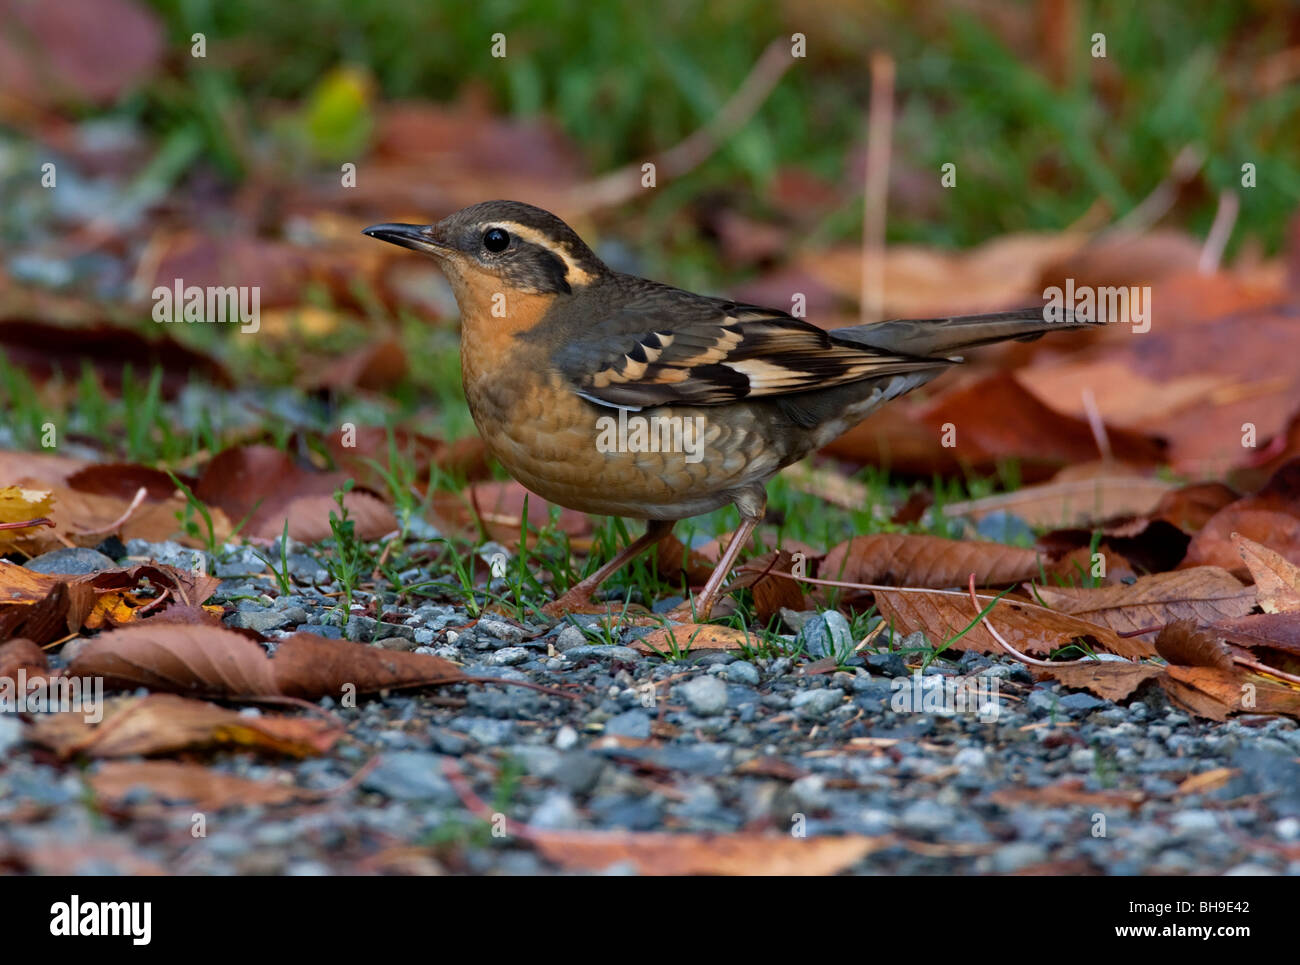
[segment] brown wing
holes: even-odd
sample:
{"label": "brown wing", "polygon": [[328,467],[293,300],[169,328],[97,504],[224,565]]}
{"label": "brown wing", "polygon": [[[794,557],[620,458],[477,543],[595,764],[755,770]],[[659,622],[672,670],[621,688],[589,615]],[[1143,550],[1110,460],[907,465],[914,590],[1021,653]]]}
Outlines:
{"label": "brown wing", "polygon": [[600,404],[629,408],[674,404],[716,405],[752,398],[793,394],[881,376],[947,367],[949,360],[910,356],[838,339],[805,321],[765,309],[695,296],[694,315],[683,318],[682,305],[674,305],[661,323],[648,327],[643,317],[638,331],[626,312],[611,324],[588,329],[587,337],[557,352],[556,363],[583,396]]}

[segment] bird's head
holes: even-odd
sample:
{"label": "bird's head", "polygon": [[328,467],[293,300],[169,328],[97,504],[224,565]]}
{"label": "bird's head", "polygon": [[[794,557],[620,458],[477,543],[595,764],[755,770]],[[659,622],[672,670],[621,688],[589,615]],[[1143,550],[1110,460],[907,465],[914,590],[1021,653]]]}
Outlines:
{"label": "bird's head", "polygon": [[575,289],[589,285],[609,270],[569,226],[551,213],[532,205],[511,201],[488,201],[465,208],[432,225],[378,224],[365,229],[363,234],[436,257],[446,272],[459,301],[463,294],[500,289],[513,292],[543,295],[569,294]]}

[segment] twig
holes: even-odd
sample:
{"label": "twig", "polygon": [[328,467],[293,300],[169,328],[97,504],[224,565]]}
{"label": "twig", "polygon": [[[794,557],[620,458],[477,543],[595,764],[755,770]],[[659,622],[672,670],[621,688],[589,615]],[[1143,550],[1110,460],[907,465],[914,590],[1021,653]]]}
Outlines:
{"label": "twig", "polygon": [[1218,270],[1226,246],[1236,222],[1240,204],[1238,196],[1235,191],[1225,190],[1220,193],[1215,216],[1198,260],[1198,272],[1203,275],[1213,274]]}
{"label": "twig", "polygon": [[[736,92],[708,122],[676,145],[653,158],[657,177],[678,177],[697,167],[749,120],[794,61],[787,41],[779,38],[768,45]],[[572,214],[583,214],[599,208],[615,206],[634,198],[641,190],[642,162],[633,162],[575,189],[565,210]]]}
{"label": "twig", "polygon": [[55,523],[47,517],[41,517],[23,521],[0,523],[0,530],[9,530],[29,528],[40,526],[54,527]]}
{"label": "twig", "polygon": [[867,121],[867,147],[864,193],[863,239],[861,277],[860,323],[879,321],[884,313],[884,252],[890,158],[892,146],[892,134],[895,63],[888,53],[876,52],[871,59],[871,90]]}
{"label": "twig", "polygon": [[975,574],[971,572],[968,585],[970,597],[983,626],[994,639],[1009,655],[1022,662],[1030,665],[1047,668],[1056,668],[1064,666],[1072,666],[1097,662],[1086,658],[1072,661],[1046,661],[1031,657],[1020,652],[1005,640],[991,624],[986,616],[982,616],[982,609],[975,591]]}
{"label": "twig", "polygon": [[1195,145],[1186,145],[1180,151],[1173,162],[1169,173],[1146,198],[1111,226],[1100,233],[1099,237],[1116,234],[1142,234],[1162,218],[1173,206],[1183,185],[1192,180],[1200,170],[1204,162],[1204,155]]}
{"label": "twig", "polygon": [[1107,431],[1096,400],[1095,395],[1091,387],[1085,387],[1082,391],[1082,404],[1091,430],[1098,448],[1101,459],[1105,462],[1113,462],[1113,452],[1109,442]]}
{"label": "twig", "polygon": [[114,533],[130,519],[147,495],[147,488],[142,486],[137,491],[131,503],[118,519],[102,528],[89,530],[78,528],[78,534],[89,536]]}

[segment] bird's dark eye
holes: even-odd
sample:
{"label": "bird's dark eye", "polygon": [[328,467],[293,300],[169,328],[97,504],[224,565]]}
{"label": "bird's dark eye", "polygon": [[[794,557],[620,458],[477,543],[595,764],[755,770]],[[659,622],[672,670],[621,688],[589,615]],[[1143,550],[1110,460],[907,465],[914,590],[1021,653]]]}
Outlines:
{"label": "bird's dark eye", "polygon": [[502,252],[508,247],[510,240],[509,234],[505,231],[499,228],[490,228],[483,236],[483,242],[484,246],[489,252],[496,253]]}

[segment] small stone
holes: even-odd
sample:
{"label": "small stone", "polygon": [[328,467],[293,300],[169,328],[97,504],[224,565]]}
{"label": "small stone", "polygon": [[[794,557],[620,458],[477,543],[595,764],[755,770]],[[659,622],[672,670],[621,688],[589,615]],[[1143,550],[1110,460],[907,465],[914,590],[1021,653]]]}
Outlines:
{"label": "small stone", "polygon": [[522,629],[506,622],[497,620],[480,620],[475,627],[476,632],[512,644],[516,644],[522,641],[526,635]]}
{"label": "small stone", "polygon": [[590,793],[600,779],[606,765],[605,760],[597,755],[585,752],[570,752],[565,755],[563,760],[556,768],[551,777],[555,782],[573,793],[584,794]]}
{"label": "small stone", "polygon": [[1185,810],[1174,813],[1170,821],[1175,831],[1183,835],[1195,836],[1214,833],[1219,829],[1219,817],[1212,812],[1201,810]]}
{"label": "small stone", "polygon": [[554,746],[561,751],[568,750],[574,747],[578,742],[579,736],[575,728],[566,724],[559,728],[554,739]]}
{"label": "small stone", "polygon": [[1047,849],[1041,843],[1025,841],[1016,841],[1003,846],[992,855],[992,863],[995,873],[1010,874],[1031,866],[1043,863],[1048,859]]}
{"label": "small stone", "polygon": [[373,645],[378,648],[393,651],[409,651],[414,649],[416,645],[414,641],[403,637],[393,636],[376,641]]}
{"label": "small stone", "polygon": [[329,639],[342,639],[342,631],[339,627],[321,624],[302,624],[297,629],[298,632],[309,633]]}
{"label": "small stone", "polygon": [[532,827],[559,830],[572,830],[581,826],[581,818],[570,795],[560,792],[551,792],[534,811],[528,823]]}
{"label": "small stone", "polygon": [[226,625],[233,628],[249,629],[261,633],[290,626],[295,626],[306,622],[309,618],[306,610],[300,607],[291,606],[283,609],[267,608],[252,608],[237,610],[226,617]]}
{"label": "small stone", "polygon": [[954,766],[964,769],[975,770],[981,770],[987,765],[987,756],[981,748],[967,747],[961,749],[954,757],[953,762]]}
{"label": "small stone", "polygon": [[760,681],[759,671],[753,665],[745,661],[734,661],[721,670],[721,675],[729,681],[746,686],[757,686]]}
{"label": "small stone", "polygon": [[489,665],[496,666],[513,666],[527,661],[531,655],[526,648],[515,646],[510,646],[499,649],[487,656],[484,661]]}
{"label": "small stone", "polygon": [[23,567],[34,572],[63,575],[83,575],[115,567],[116,563],[109,557],[93,549],[76,547],[77,548],[63,548],[42,554],[28,561]]}
{"label": "small stone", "polygon": [[806,621],[799,631],[796,639],[797,643],[802,643],[806,653],[816,659],[851,654],[854,643],[850,626],[842,614],[834,610],[827,610]]}
{"label": "small stone", "polygon": [[1073,714],[1085,714],[1093,710],[1107,706],[1108,702],[1087,693],[1070,693],[1059,699],[1059,706],[1064,710]]}
{"label": "small stone", "polygon": [[555,636],[552,641],[556,651],[563,652],[588,645],[588,640],[585,634],[577,627],[570,625],[561,629]]}
{"label": "small stone", "polygon": [[0,713],[0,758],[4,757],[14,747],[21,743],[23,739],[23,727],[16,715],[7,713]]}
{"label": "small stone", "polygon": [[904,677],[908,675],[908,670],[901,655],[891,652],[866,654],[866,664],[873,672],[892,677]]}
{"label": "small stone", "polygon": [[693,714],[701,716],[709,716],[721,714],[727,706],[727,692],[726,685],[715,677],[709,676],[698,676],[680,686],[679,691]]}
{"label": "small stone", "polygon": [[652,722],[650,716],[643,711],[633,709],[617,715],[606,722],[604,732],[609,735],[637,739],[648,739],[651,734],[651,726]]}
{"label": "small stone", "polygon": [[457,803],[458,798],[450,783],[442,772],[442,757],[433,753],[411,751],[384,754],[379,763],[361,782],[362,787],[397,800],[429,800],[448,805]]}
{"label": "small stone", "polygon": [[818,718],[826,715],[840,705],[844,696],[844,691],[838,688],[820,688],[820,689],[804,691],[797,694],[791,699],[791,707],[803,717],[808,718]]}
{"label": "small stone", "polygon": [[957,815],[953,808],[941,805],[932,800],[924,799],[908,805],[903,811],[900,817],[900,823],[905,829],[924,833],[937,833],[956,821]]}
{"label": "small stone", "polygon": [[605,661],[638,662],[641,658],[641,653],[631,648],[618,645],[585,645],[571,648],[564,652],[565,657],[576,665],[591,660]]}

